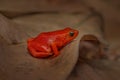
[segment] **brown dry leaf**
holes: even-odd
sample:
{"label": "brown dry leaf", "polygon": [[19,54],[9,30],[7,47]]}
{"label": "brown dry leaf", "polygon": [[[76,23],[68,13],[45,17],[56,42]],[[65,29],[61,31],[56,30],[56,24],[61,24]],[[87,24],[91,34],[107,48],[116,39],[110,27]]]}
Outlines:
{"label": "brown dry leaf", "polygon": [[[33,37],[39,33],[43,31],[50,31],[50,29],[52,30],[61,29],[61,25],[62,26],[72,25],[79,22],[79,18],[80,16],[81,20],[88,15],[83,16],[79,15],[66,15],[62,14],[58,15],[49,14],[43,15],[39,14],[41,15],[29,16],[23,17],[10,20],[9,20],[1,15],[1,25],[2,23],[0,34],[1,35],[0,44],[5,46],[0,46],[1,50],[0,51],[0,75],[1,79],[6,80],[23,80],[21,79],[30,80],[34,80],[32,79],[41,80],[65,80],[68,76],[72,70],[77,61],[78,57],[79,41],[80,36],[74,41],[70,44],[65,47],[61,52],[61,55],[53,59],[37,59],[33,57],[30,55],[29,54],[26,47],[26,41],[25,43],[26,38],[27,36],[27,38],[31,36]],[[13,40],[16,40],[16,44],[13,44]],[[9,39],[9,35],[13,37]],[[47,20],[46,21],[46,16],[49,19]],[[19,27],[19,25],[24,25]],[[5,30],[6,32],[2,31]],[[18,37],[21,36],[22,34],[22,37]],[[31,18],[31,19],[28,18],[32,17]],[[14,75],[12,74],[13,72],[14,74]],[[5,25],[8,24],[10,25]],[[26,37],[23,36],[25,35]],[[4,24],[3,22],[4,20]],[[16,36],[17,34],[17,38]],[[41,17],[38,17],[39,16]],[[60,19],[61,18],[63,19]],[[60,22],[62,23],[59,23]],[[14,25],[15,24],[17,25]],[[24,41],[21,41],[22,40]]]}
{"label": "brown dry leaf", "polygon": [[[31,80],[35,79],[42,80],[51,80],[49,79],[56,80],[65,80],[73,69],[78,59],[79,47],[79,42],[82,37],[86,34],[90,34],[93,35],[95,34],[100,36],[98,37],[103,37],[99,34],[101,33],[99,27],[94,27],[92,22],[96,21],[97,24],[97,20],[92,19],[90,23],[88,20],[88,24],[90,28],[91,27],[90,29],[87,28],[89,27],[83,24],[83,26],[79,27],[79,26],[75,28],[81,31],[80,32],[80,33],[76,40],[72,42],[72,43],[68,45],[63,49],[61,51],[61,55],[53,59],[37,59],[28,54],[28,52],[26,48],[26,43],[25,41],[28,37],[36,35],[40,32],[49,30],[59,29],[63,26],[67,26],[76,24],[87,16],[88,15],[79,15],[57,14],[47,14],[43,15],[39,14],[41,15],[36,15],[17,18],[10,20],[1,15],[1,24],[2,24],[0,33],[2,38],[0,40],[1,45],[5,45],[3,46],[1,46],[0,66],[1,68],[0,69],[1,73],[0,74],[2,79],[5,80],[22,80],[20,79]],[[95,33],[92,32],[95,30],[97,30],[97,32]],[[13,44],[14,41],[16,41],[16,44]],[[12,74],[10,73],[14,73],[14,75]],[[8,43],[9,41],[9,45]]]}

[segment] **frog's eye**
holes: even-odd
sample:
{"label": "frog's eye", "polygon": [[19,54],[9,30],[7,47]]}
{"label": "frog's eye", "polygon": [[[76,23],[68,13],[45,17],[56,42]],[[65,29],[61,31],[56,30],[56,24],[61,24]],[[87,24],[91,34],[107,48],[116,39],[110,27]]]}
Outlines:
{"label": "frog's eye", "polygon": [[71,37],[74,36],[74,32],[70,32],[69,34]]}

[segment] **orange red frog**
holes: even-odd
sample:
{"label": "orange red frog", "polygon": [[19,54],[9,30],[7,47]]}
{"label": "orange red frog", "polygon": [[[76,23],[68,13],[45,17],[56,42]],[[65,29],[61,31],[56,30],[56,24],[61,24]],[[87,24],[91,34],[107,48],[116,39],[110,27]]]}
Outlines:
{"label": "orange red frog", "polygon": [[28,50],[33,57],[40,58],[44,58],[52,56],[55,57],[59,55],[60,54],[59,50],[69,43],[74,39],[76,38],[79,32],[77,32],[79,31],[68,27],[67,28],[60,30],[58,30],[50,32],[46,32],[40,33],[37,37],[28,39],[27,44]]}

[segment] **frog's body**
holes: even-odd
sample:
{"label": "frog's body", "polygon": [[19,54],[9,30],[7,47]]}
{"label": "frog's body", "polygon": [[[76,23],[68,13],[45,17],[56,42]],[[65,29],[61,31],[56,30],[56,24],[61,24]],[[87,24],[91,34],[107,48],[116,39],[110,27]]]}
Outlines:
{"label": "frog's body", "polygon": [[66,28],[62,30],[60,30],[49,32],[45,32],[41,33],[35,38],[28,39],[28,49],[32,56],[39,58],[42,58],[47,57],[52,55],[54,56],[58,56],[59,54],[59,50],[68,43],[72,41],[78,34],[78,31],[70,28]]}

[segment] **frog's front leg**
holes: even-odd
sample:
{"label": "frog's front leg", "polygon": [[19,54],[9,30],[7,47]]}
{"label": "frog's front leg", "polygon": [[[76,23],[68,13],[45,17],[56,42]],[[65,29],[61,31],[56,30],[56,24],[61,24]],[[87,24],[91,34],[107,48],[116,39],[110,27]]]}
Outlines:
{"label": "frog's front leg", "polygon": [[53,51],[53,55],[54,53],[53,57],[55,57],[59,55],[59,52],[57,47],[55,43],[53,43],[55,42],[51,43],[51,48]]}

